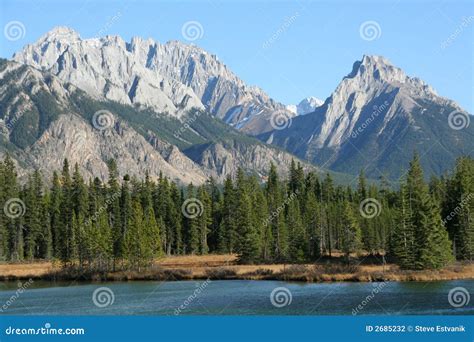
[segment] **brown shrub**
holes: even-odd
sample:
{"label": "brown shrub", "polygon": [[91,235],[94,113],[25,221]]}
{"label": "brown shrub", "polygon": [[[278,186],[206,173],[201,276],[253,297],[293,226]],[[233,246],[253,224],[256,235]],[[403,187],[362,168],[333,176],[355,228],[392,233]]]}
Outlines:
{"label": "brown shrub", "polygon": [[209,268],[205,270],[205,275],[210,279],[216,280],[225,279],[235,279],[237,274],[235,270],[229,268],[219,267],[217,268]]}
{"label": "brown shrub", "polygon": [[358,265],[348,264],[327,264],[319,266],[321,273],[326,274],[344,274],[350,273],[352,274],[360,272],[360,268]]}

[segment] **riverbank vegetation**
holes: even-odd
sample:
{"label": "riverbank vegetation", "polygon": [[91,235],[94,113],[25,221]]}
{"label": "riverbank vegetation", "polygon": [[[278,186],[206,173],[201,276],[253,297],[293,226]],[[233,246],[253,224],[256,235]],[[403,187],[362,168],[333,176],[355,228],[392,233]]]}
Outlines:
{"label": "riverbank vegetation", "polygon": [[414,157],[399,189],[393,189],[382,180],[379,185],[369,185],[361,172],[357,187],[335,185],[329,174],[321,179],[314,173],[305,173],[300,165],[292,164],[287,179],[280,179],[273,165],[263,185],[257,177],[239,170],[235,178],[228,177],[222,188],[212,179],[198,187],[191,184],[184,189],[164,176],[155,181],[146,176],[144,180],[118,174],[115,162],[110,160],[108,182],[97,179],[84,180],[76,164],[72,169],[65,159],[62,171],[55,174],[47,188],[39,170],[32,173],[24,184],[19,183],[14,165],[8,156],[0,165],[0,202],[4,208],[0,214],[0,260],[7,262],[53,261],[62,265],[69,272],[88,274],[109,274],[113,272],[143,272],[153,266],[156,258],[167,256],[222,254],[237,254],[239,264],[313,264],[320,260],[335,260],[335,251],[340,251],[342,260],[350,266],[363,263],[364,258],[378,256],[381,264],[394,263],[398,269],[437,270],[457,260],[472,261],[474,254],[474,159],[460,157],[452,173],[440,178],[433,177],[429,183],[425,183],[418,156]]}
{"label": "riverbank vegetation", "polygon": [[433,281],[467,279],[474,279],[474,264],[469,262],[456,262],[440,270],[404,270],[394,264],[382,264],[379,257],[363,255],[352,258],[359,263],[346,264],[343,254],[333,251],[333,257],[324,257],[311,264],[272,264],[244,265],[240,264],[237,254],[167,256],[154,260],[150,266],[140,271],[129,269],[98,273],[94,272],[81,272],[77,269],[64,268],[59,262],[44,261],[0,264],[0,280],[4,281],[25,280],[74,281],[124,281],[143,280],[166,281],[189,280],[273,280],[315,282],[332,282],[341,281],[362,282],[385,281]]}

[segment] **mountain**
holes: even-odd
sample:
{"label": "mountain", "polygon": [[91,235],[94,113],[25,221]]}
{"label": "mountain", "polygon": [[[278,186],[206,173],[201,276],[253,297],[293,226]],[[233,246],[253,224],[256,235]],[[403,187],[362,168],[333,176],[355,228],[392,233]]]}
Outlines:
{"label": "mountain", "polygon": [[[264,177],[272,161],[282,175],[286,173],[293,157],[288,153],[266,145],[254,138],[248,137],[203,111],[196,109],[181,113],[180,119],[154,111],[148,108],[144,109],[108,100],[100,100],[71,84],[65,82],[48,72],[39,70],[27,65],[0,59],[0,155],[10,153],[17,162],[21,175],[32,169],[39,169],[49,178],[53,171],[60,169],[66,157],[73,166],[76,162],[85,178],[96,177],[107,179],[107,161],[113,158],[117,160],[119,173],[142,176],[148,171],[152,178],[158,177],[161,171],[165,176],[181,183],[201,184],[211,175],[221,182],[227,174],[234,175],[239,167],[250,173]],[[302,163],[306,170],[323,171],[306,163]],[[188,148],[190,157],[183,153]]]}
{"label": "mountain", "polygon": [[106,99],[143,108],[147,108],[179,118],[191,108],[203,109],[232,126],[249,133],[262,133],[262,126],[271,129],[267,118],[275,111],[287,111],[285,106],[273,100],[259,88],[248,86],[214,55],[196,46],[173,41],[162,44],[151,39],[133,38],[130,43],[117,36],[108,36],[100,38],[83,39],[72,29],[65,27],[57,27],[43,36],[35,43],[27,46],[13,56],[13,60],[53,74],[63,81],[71,83],[97,99]]}
{"label": "mountain", "polygon": [[458,106],[455,102],[437,95],[434,90],[420,79],[410,77],[383,57],[377,56],[364,56],[361,61],[354,63],[352,71],[345,77],[327,100],[312,113],[293,118],[291,124],[284,128],[263,133],[259,137],[264,141],[274,144],[311,162],[330,169],[354,174],[363,168],[369,176],[378,177],[383,174],[394,180],[403,174],[414,151],[418,152],[427,174],[440,174],[453,165],[454,160],[461,155],[474,155],[474,125],[469,125],[472,116]]}
{"label": "mountain", "polygon": [[[53,170],[61,169],[63,159],[67,157],[73,166],[77,162],[86,178],[96,176],[104,178],[107,176],[107,161],[112,158],[119,160],[118,167],[121,174],[142,175],[148,169],[152,176],[157,176],[159,171],[173,179],[183,182],[202,183],[206,177],[205,173],[191,161],[187,162],[195,167],[178,168],[164,159],[159,152],[152,147],[143,136],[138,133],[125,122],[117,117],[107,130],[97,130],[81,114],[73,99],[78,89],[70,84],[65,85],[57,78],[28,66],[12,62],[0,60],[0,102],[1,112],[0,125],[2,129],[0,150],[11,153],[18,162],[20,169],[40,169],[50,177]],[[182,154],[174,158],[188,159]]]}
{"label": "mountain", "polygon": [[316,108],[321,106],[324,102],[324,101],[312,96],[306,98],[301,101],[300,101],[298,105],[287,105],[286,108],[293,113],[297,115],[304,115],[313,112]]}
{"label": "mountain", "polygon": [[[322,172],[327,169],[341,173],[356,174],[364,168],[367,175],[377,179],[382,174],[392,179],[399,177],[406,168],[413,152],[418,151],[427,174],[441,174],[452,165],[456,157],[464,154],[472,155],[474,149],[473,126],[468,124],[471,116],[454,102],[440,96],[428,85],[419,79],[408,76],[382,56],[365,56],[354,64],[352,70],[324,102],[312,97],[303,100],[295,107],[287,107],[273,100],[259,88],[248,86],[214,55],[196,46],[173,41],[162,44],[151,39],[132,38],[129,43],[117,36],[83,39],[74,30],[59,26],[15,54],[13,60],[29,68],[9,65],[6,70],[21,70],[20,75],[2,74],[6,79],[2,85],[7,93],[1,95],[0,104],[5,123],[11,126],[4,135],[4,149],[15,150],[21,157],[18,161],[35,166],[46,163],[24,155],[31,150],[38,157],[45,151],[54,155],[53,142],[41,144],[42,139],[69,146],[71,134],[79,134],[65,121],[85,120],[83,124],[74,122],[92,135],[95,149],[90,153],[95,159],[89,163],[88,172],[104,175],[106,159],[121,153],[115,145],[123,146],[128,153],[123,168],[139,173],[151,167],[167,169],[166,174],[183,182],[191,181],[198,183],[210,175],[220,180],[240,167],[263,177],[272,161],[282,173],[295,155],[306,161],[305,167]],[[91,126],[95,113],[111,112],[114,135],[97,132]],[[35,76],[34,87],[28,87],[18,81],[24,73]],[[58,162],[67,152],[58,147]],[[458,120],[467,122],[466,127],[456,127]],[[37,112],[23,117],[22,110]],[[70,113],[74,116],[66,120],[61,115]],[[24,98],[27,104],[19,105],[18,100]],[[86,156],[79,154],[78,160],[85,161]],[[19,113],[22,119],[11,119]],[[41,89],[39,99],[35,88]],[[139,147],[145,154],[136,153]]]}

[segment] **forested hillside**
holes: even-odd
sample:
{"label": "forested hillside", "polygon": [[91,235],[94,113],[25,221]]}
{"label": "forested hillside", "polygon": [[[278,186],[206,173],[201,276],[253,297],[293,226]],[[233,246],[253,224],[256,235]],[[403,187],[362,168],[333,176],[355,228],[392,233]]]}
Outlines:
{"label": "forested hillside", "polygon": [[71,167],[66,159],[62,170],[55,173],[48,189],[40,171],[35,171],[24,185],[19,185],[13,161],[8,156],[0,165],[0,202],[3,208],[0,214],[0,260],[7,261],[60,260],[66,266],[92,271],[105,271],[115,269],[137,269],[148,266],[154,258],[164,255],[223,253],[238,253],[241,263],[303,263],[315,261],[336,251],[343,251],[349,264],[357,253],[384,255],[406,269],[435,269],[443,267],[454,259],[471,260],[474,256],[474,159],[461,157],[451,175],[425,182],[418,156],[415,155],[399,189],[393,190],[382,181],[379,186],[367,184],[364,174],[360,174],[357,189],[335,185],[330,175],[321,179],[314,173],[305,173],[300,165],[292,163],[287,179],[280,179],[272,164],[266,184],[240,170],[234,180],[228,176],[222,188],[212,179],[198,187],[192,185],[182,188],[163,176],[156,183],[148,177],[141,179],[118,174],[115,161],[109,161],[109,180],[105,184],[97,178],[89,181],[84,180],[77,165]]}

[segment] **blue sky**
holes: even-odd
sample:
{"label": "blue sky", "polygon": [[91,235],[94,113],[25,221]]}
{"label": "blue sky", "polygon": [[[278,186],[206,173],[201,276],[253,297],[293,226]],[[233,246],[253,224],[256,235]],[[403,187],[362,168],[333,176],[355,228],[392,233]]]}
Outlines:
{"label": "blue sky", "polygon": [[[133,36],[151,37],[161,42],[172,40],[187,41],[181,32],[185,22],[196,21],[202,26],[202,37],[192,42],[216,55],[247,83],[260,86],[273,98],[286,104],[295,103],[307,96],[315,96],[324,99],[333,91],[343,76],[350,72],[353,63],[365,54],[383,55],[410,75],[419,77],[434,87],[440,95],[453,99],[470,112],[474,114],[473,87],[474,1],[459,1],[294,1],[104,1],[0,0],[0,21],[2,32],[10,21],[20,21],[25,27],[24,37],[14,41],[7,40],[5,32],[0,36],[0,56],[8,58],[27,43],[33,42],[54,26],[65,25],[75,29],[84,38],[95,36],[99,33],[119,35],[128,40]],[[375,22],[375,36],[361,35],[360,28],[364,22]]]}

